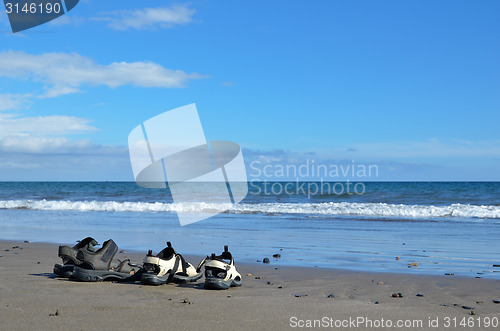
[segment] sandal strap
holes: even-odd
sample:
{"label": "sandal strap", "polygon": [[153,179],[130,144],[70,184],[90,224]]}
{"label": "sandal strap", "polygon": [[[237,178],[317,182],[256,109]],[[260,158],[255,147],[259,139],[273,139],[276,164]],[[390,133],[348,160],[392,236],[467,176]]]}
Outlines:
{"label": "sandal strap", "polygon": [[90,267],[90,269],[99,270],[109,270],[113,258],[118,250],[118,247],[115,242],[111,239],[103,243],[103,247],[95,252],[88,252],[84,250],[79,250],[77,254],[77,258],[82,261],[82,266]]}

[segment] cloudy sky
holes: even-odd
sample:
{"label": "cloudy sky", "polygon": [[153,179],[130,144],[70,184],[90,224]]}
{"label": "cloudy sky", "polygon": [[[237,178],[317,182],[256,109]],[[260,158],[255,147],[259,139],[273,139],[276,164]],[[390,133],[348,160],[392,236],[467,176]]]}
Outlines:
{"label": "cloudy sky", "polygon": [[377,164],[380,175],[372,180],[499,180],[500,158],[500,2],[493,0],[477,2],[456,0],[392,1],[280,1],[109,1],[83,0],[69,13],[51,22],[13,35],[6,13],[0,13],[0,180],[134,180],[128,155],[127,140],[129,132],[141,122],[170,109],[196,102],[207,140],[229,140],[241,144],[247,163],[297,165],[313,160],[325,164]]}

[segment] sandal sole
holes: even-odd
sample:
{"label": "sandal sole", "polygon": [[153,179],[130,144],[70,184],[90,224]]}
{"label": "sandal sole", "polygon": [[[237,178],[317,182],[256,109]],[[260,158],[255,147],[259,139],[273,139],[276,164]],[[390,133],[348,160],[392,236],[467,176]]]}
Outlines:
{"label": "sandal sole", "polygon": [[138,279],[138,277],[140,278],[139,272],[135,273],[136,274],[122,273],[113,271],[105,270],[92,270],[75,267],[73,273],[73,277],[80,281],[89,282],[112,281],[133,281]]}

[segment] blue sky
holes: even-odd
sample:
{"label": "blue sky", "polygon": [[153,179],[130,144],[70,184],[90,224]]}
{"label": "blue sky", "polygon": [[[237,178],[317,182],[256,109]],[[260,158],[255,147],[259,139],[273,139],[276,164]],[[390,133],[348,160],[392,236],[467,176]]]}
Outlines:
{"label": "blue sky", "polygon": [[133,180],[127,149],[127,136],[136,125],[164,111],[196,102],[207,140],[229,140],[241,144],[247,164],[300,165],[310,160],[324,164],[377,164],[380,175],[369,180],[500,180],[500,26],[498,1],[203,1],[178,2],[153,0],[145,2],[82,0],[72,11],[50,23],[16,34],[11,33],[6,13],[0,13],[0,180]]}

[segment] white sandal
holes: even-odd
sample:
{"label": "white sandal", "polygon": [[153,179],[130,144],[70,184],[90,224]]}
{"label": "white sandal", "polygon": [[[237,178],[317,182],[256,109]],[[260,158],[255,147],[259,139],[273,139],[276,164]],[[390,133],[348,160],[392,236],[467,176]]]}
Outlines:
{"label": "white sandal", "polygon": [[202,274],[199,269],[194,268],[194,266],[188,262],[179,254],[173,249],[171,243],[167,241],[167,247],[155,256],[152,256],[152,252],[150,249],[144,260],[144,272],[141,277],[141,283],[149,285],[160,285],[165,284],[171,281],[178,282],[193,282],[201,278]]}
{"label": "white sandal", "polygon": [[242,285],[242,279],[240,274],[236,270],[233,258],[231,254],[228,250],[228,246],[224,246],[224,252],[220,255],[216,257],[214,253],[199,265],[205,263],[205,289],[224,290],[230,287],[238,287]]}

